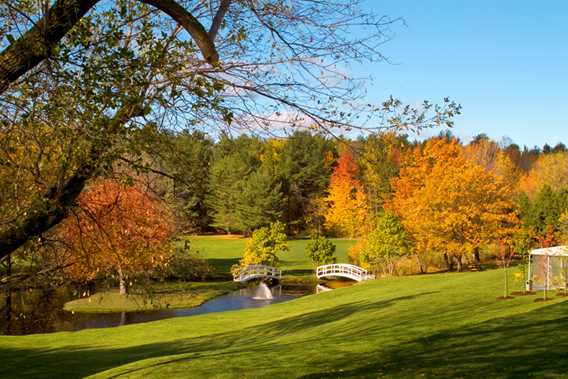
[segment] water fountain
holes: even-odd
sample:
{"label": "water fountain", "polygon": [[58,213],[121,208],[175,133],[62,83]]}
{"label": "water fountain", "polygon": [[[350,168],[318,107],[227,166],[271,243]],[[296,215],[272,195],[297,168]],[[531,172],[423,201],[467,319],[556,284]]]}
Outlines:
{"label": "water fountain", "polygon": [[268,287],[264,282],[260,282],[259,286],[257,288],[253,297],[254,300],[269,300],[273,299],[272,293]]}

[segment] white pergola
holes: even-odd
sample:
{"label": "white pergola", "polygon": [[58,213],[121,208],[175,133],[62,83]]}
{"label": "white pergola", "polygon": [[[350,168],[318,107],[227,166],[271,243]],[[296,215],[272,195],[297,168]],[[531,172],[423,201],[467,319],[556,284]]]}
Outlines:
{"label": "white pergola", "polygon": [[559,288],[566,288],[568,285],[568,246],[557,246],[553,247],[543,248],[533,250],[529,253],[528,274],[528,278],[526,286],[528,291],[537,290],[547,290]]}

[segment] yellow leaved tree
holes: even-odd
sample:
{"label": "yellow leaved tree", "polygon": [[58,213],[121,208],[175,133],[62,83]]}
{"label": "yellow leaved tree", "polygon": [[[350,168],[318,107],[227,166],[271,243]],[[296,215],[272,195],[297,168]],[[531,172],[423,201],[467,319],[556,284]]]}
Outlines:
{"label": "yellow leaved tree", "polygon": [[478,253],[481,246],[497,241],[508,242],[519,223],[511,198],[512,189],[502,177],[487,170],[466,156],[461,145],[457,141],[438,138],[427,141],[423,146],[417,147],[403,164],[400,177],[393,181],[395,195],[389,206],[399,214],[406,229],[410,232],[416,243],[416,251],[420,260],[420,254],[433,252],[442,254],[451,268],[455,262],[459,271],[465,259],[478,264],[479,257]]}
{"label": "yellow leaved tree", "polygon": [[568,186],[568,152],[555,152],[557,153],[541,154],[529,172],[521,178],[519,185],[521,191],[525,192],[531,199],[535,195],[546,185],[552,189],[557,190]]}

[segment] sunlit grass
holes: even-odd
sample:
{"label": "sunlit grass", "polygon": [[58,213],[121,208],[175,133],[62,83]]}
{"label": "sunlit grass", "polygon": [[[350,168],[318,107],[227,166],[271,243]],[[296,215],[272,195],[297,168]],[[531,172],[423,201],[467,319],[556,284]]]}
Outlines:
{"label": "sunlit grass", "polygon": [[[198,252],[216,269],[218,273],[228,275],[232,265],[237,263],[242,256],[247,239],[233,236],[229,237],[225,236],[192,236],[187,238],[189,239],[193,250]],[[311,275],[314,269],[313,264],[305,253],[305,249],[308,239],[294,239],[289,241],[289,251],[284,253],[280,256],[283,275]],[[349,248],[355,244],[356,240],[344,239],[331,239],[336,246],[336,255],[338,262],[344,263],[348,263],[347,255]]]}
{"label": "sunlit grass", "polygon": [[257,377],[285,378],[304,377],[490,377],[563,376],[568,371],[567,342],[568,301],[557,299],[544,303],[534,303],[534,295],[506,301],[495,300],[502,292],[502,273],[497,270],[477,273],[458,273],[403,277],[372,281],[263,308],[170,319],[109,329],[95,329],[73,332],[15,337],[0,336],[0,377],[78,377],[92,375],[103,377],[125,376],[134,377],[194,377],[198,378]]}

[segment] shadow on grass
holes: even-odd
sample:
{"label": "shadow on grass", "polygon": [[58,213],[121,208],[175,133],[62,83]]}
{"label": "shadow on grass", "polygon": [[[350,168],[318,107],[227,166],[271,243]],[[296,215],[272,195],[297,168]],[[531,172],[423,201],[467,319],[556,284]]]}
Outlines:
{"label": "shadow on grass", "polygon": [[207,258],[207,262],[210,266],[214,268],[217,275],[230,276],[230,270],[232,266],[239,263],[240,258]]}
{"label": "shadow on grass", "polygon": [[361,365],[355,358],[349,361],[337,362],[323,372],[305,376],[303,378],[327,378],[336,377],[340,371],[342,377],[375,377],[380,376],[395,377],[534,377],[564,376],[568,371],[568,303],[564,302],[513,317],[496,319],[461,330],[435,334],[399,345],[394,349],[378,352],[373,356],[361,357],[361,362],[372,362]]}
{"label": "shadow on grass", "polygon": [[[351,303],[290,317],[230,332],[115,349],[92,348],[87,345],[53,349],[0,347],[0,377],[83,377],[145,359],[160,358],[158,362],[144,362],[139,366],[122,368],[120,374],[136,376],[145,374],[139,370],[192,365],[202,373],[209,370],[211,375],[226,373],[237,367],[244,372],[258,367],[259,356],[275,365],[274,357],[283,358],[284,364],[301,362],[298,374],[321,370],[305,378],[346,377],[527,377],[560,376],[568,372],[568,329],[568,302],[553,305],[513,317],[496,319],[459,330],[434,333],[393,345],[381,345],[380,333],[386,333],[380,321],[381,311],[396,304],[431,294],[426,292],[411,296],[403,296],[383,301]],[[326,350],[322,345],[335,346],[347,341],[351,344],[362,344],[361,353],[335,354],[333,349]],[[352,318],[364,313],[370,321],[376,318],[377,322],[353,322]],[[401,315],[401,322],[419,323],[427,321]],[[321,348],[323,355],[316,359],[310,355]],[[154,324],[149,324],[144,327],[151,331]]]}
{"label": "shadow on grass", "polygon": [[[411,296],[407,296],[371,303],[353,303],[286,318],[227,333],[223,333],[194,338],[182,338],[164,343],[155,343],[115,349],[99,348],[90,348],[86,340],[84,345],[53,349],[44,349],[40,347],[18,348],[10,348],[0,345],[0,359],[3,363],[0,367],[0,377],[83,377],[141,360],[160,357],[177,356],[154,365],[146,365],[142,368],[155,367],[185,361],[193,361],[205,355],[209,358],[230,354],[247,354],[252,362],[256,361],[257,357],[274,349],[273,339],[295,333],[303,333],[313,328],[340,321],[356,313],[361,312],[380,310],[399,302],[412,299],[427,293]],[[291,341],[277,344],[278,349],[286,348],[290,353],[290,359],[301,352],[293,353],[299,346]],[[316,346],[321,342],[319,334],[308,338],[301,338],[301,345]],[[355,335],[360,332],[355,327],[342,332]],[[135,374],[136,369],[122,374]],[[144,326],[150,331],[154,324]],[[181,358],[178,354],[185,354]]]}

